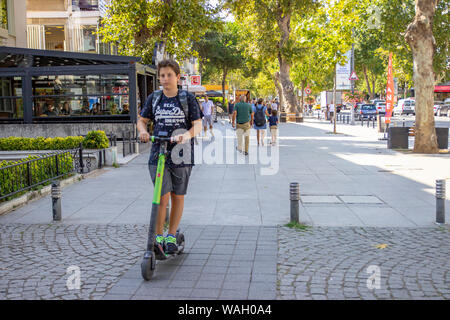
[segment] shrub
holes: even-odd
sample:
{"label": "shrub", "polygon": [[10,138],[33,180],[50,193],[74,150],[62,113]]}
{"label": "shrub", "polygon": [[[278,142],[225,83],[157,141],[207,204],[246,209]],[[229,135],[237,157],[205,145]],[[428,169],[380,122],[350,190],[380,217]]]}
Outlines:
{"label": "shrub", "polygon": [[64,150],[77,148],[79,144],[83,142],[83,137],[79,136],[77,137],[71,137],[63,138],[59,137],[55,138],[46,138],[42,137],[32,138],[16,137],[0,138],[0,151],[6,151],[35,150]]}
{"label": "shrub", "polygon": [[[0,196],[2,196],[27,187],[31,185],[41,186],[50,184],[52,181],[45,181],[51,178],[57,176],[56,163],[56,157],[45,158],[37,156],[29,156],[29,157],[16,161],[0,161],[0,184],[2,187],[0,191]],[[70,153],[58,154],[58,165],[59,175],[68,176],[73,171],[74,167],[73,158]],[[19,165],[12,168],[2,169],[1,168],[20,163],[24,165]],[[1,201],[7,200],[16,197],[23,193],[18,193]],[[31,177],[31,184],[29,184],[28,168],[29,166]],[[28,166],[25,162],[35,159],[40,159],[32,162]]]}
{"label": "shrub", "polygon": [[32,138],[16,137],[0,138],[0,151],[6,151],[37,150],[65,150],[78,148],[81,142],[84,148],[93,149],[101,149],[109,147],[109,141],[104,131],[98,130],[100,131],[89,131],[85,138],[78,136],[71,136],[64,138],[60,137],[52,138],[48,138],[40,137]]}
{"label": "shrub", "polygon": [[83,147],[89,149],[99,149],[108,148],[109,146],[109,141],[104,131],[100,130],[96,131],[90,131],[86,136],[83,141]]}

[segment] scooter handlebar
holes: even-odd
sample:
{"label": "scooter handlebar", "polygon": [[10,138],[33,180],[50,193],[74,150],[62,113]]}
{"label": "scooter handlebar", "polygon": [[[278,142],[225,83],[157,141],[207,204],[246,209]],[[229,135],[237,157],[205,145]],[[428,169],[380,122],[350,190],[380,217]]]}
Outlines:
{"label": "scooter handlebar", "polygon": [[163,137],[155,136],[151,136],[150,139],[153,142],[168,142],[170,143],[174,142],[172,137]]}

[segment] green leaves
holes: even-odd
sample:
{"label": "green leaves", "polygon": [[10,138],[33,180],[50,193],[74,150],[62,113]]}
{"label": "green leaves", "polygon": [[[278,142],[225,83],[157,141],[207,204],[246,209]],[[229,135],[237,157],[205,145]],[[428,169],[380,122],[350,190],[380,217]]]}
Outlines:
{"label": "green leaves", "polygon": [[144,63],[150,64],[152,61],[153,51],[156,43],[163,42],[168,53],[176,55],[178,59],[182,59],[193,54],[193,41],[198,40],[215,21],[216,8],[211,6],[206,0],[180,0],[176,1],[162,0],[112,0],[108,10],[108,15],[102,21],[103,25],[99,32],[102,36],[103,42],[112,42],[117,44],[120,54],[142,57]]}

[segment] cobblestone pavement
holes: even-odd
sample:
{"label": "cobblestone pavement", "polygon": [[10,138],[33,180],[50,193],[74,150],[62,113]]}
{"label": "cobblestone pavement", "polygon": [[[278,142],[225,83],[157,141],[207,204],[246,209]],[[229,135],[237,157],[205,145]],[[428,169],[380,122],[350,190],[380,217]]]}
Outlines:
{"label": "cobblestone pavement", "polygon": [[[45,225],[5,224],[0,226],[0,300],[47,299],[203,299],[276,299],[277,261],[277,227],[233,226],[184,226],[182,229],[186,237],[185,253],[169,261],[159,262],[152,281],[147,282],[142,279],[140,269],[140,262],[146,246],[148,225],[66,225],[57,223]],[[75,272],[66,272],[69,266],[78,266],[80,270],[80,289],[70,289],[66,286],[75,284],[71,279]]]}
{"label": "cobblestone pavement", "polygon": [[[279,233],[278,276],[278,299],[450,299],[450,231],[446,228],[366,228],[354,227],[338,228],[326,227],[308,228],[302,231],[281,227]],[[376,286],[375,276],[377,271],[368,266],[378,266],[380,273],[380,288],[369,289],[368,286]],[[385,248],[376,246],[386,244]]]}
{"label": "cobblestone pavement", "polygon": [[[148,282],[142,281],[139,264],[146,244],[147,225],[67,225],[59,223],[30,225],[13,223],[0,225],[0,299],[220,299],[450,299],[450,231],[446,228],[404,228],[310,227],[302,231],[284,227],[226,226],[183,226],[187,244],[184,254],[172,260],[158,263],[154,278]],[[79,266],[81,274],[80,290],[68,290],[67,283],[73,273],[66,272],[69,266]],[[380,273],[380,288],[369,289],[367,284],[377,285],[369,266],[378,266]],[[376,248],[384,243],[387,247]]]}
{"label": "cobblestone pavement", "polygon": [[[5,299],[100,299],[137,260],[141,256],[147,230],[146,226],[130,225],[71,225],[55,224],[41,225],[5,224],[0,226],[0,300]],[[81,286],[80,290],[69,290],[66,285],[71,275],[75,275],[74,271],[66,272],[69,266],[76,266],[80,267]]]}

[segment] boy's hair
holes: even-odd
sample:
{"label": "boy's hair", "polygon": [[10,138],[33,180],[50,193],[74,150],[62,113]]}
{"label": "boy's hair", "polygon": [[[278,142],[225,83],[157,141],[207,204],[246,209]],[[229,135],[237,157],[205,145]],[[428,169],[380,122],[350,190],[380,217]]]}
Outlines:
{"label": "boy's hair", "polygon": [[259,104],[262,104],[263,103],[263,99],[261,98],[257,100],[258,105]]}
{"label": "boy's hair", "polygon": [[161,68],[164,68],[169,67],[174,71],[176,75],[179,75],[181,73],[179,64],[174,60],[172,59],[165,59],[158,63],[158,68],[157,66],[158,71],[158,75],[159,73]]}
{"label": "boy's hair", "polygon": [[273,109],[275,110],[272,110],[272,114],[273,116],[277,116],[277,110]]}

